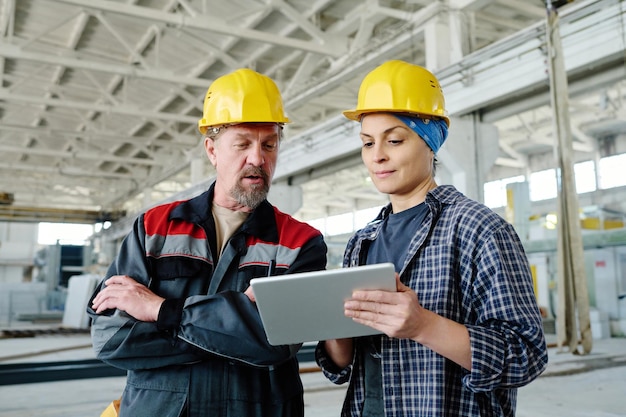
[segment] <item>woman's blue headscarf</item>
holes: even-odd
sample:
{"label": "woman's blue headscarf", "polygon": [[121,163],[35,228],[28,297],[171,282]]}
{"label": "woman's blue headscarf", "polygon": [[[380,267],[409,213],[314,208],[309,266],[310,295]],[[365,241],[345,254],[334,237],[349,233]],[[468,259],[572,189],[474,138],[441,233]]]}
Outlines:
{"label": "woman's blue headscarf", "polygon": [[446,139],[448,134],[448,127],[446,123],[443,119],[432,118],[434,119],[421,118],[418,116],[412,116],[396,114],[392,114],[400,120],[421,137],[436,154]]}

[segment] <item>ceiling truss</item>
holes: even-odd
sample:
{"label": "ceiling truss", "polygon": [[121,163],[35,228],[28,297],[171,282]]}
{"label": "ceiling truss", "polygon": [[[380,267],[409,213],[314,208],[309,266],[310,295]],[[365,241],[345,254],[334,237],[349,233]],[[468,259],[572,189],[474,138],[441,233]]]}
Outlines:
{"label": "ceiling truss", "polygon": [[[206,89],[216,77],[240,67],[250,67],[274,77],[281,89],[290,119],[283,154],[304,151],[311,136],[330,136],[333,128],[355,133],[336,120],[341,110],[354,106],[360,80],[366,72],[386,59],[399,58],[427,66],[441,78],[451,115],[460,116],[476,112],[499,128],[500,154],[488,176],[497,177],[530,170],[537,156],[551,152],[551,112],[540,87],[545,74],[521,89],[521,79],[493,79],[516,88],[510,95],[500,86],[491,87],[481,78],[490,62],[515,66],[515,58],[524,63],[523,54],[544,54],[541,32],[546,10],[542,0],[449,0],[445,1],[355,0],[151,0],[0,0],[0,191],[14,196],[10,205],[0,205],[0,219],[39,221],[33,216],[17,216],[21,213],[83,210],[90,213],[132,213],[201,181],[189,168],[204,156],[196,126]],[[617,0],[578,0],[562,9],[563,21],[579,32],[587,31],[597,44],[586,53],[606,52],[606,59],[577,69],[579,90],[571,98],[575,149],[578,155],[596,156],[598,140],[621,137],[626,121],[623,105],[626,93],[624,78],[624,3]],[[280,158],[303,188],[306,208],[299,215],[307,218],[381,203],[381,198],[366,181],[366,175],[356,162],[343,163],[335,150],[326,150],[315,169],[326,174],[313,177],[295,173],[294,159]],[[205,160],[201,177],[210,178],[213,170]],[[580,26],[595,19],[609,22],[604,25]],[[531,45],[527,51],[515,50],[515,44]],[[572,32],[572,42],[585,43]],[[605,38],[621,32],[621,38]],[[616,52],[607,50],[610,41]]]}

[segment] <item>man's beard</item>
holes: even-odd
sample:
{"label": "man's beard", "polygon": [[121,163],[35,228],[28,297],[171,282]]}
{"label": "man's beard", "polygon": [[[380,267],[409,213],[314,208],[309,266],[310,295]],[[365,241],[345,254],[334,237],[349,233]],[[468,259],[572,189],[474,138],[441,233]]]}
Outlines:
{"label": "man's beard", "polygon": [[254,209],[260,205],[266,198],[269,191],[269,179],[266,173],[260,168],[251,168],[243,173],[242,177],[251,176],[258,176],[264,179],[263,184],[253,184],[249,190],[245,189],[240,182],[236,183],[231,190],[231,195],[238,203],[251,209]]}

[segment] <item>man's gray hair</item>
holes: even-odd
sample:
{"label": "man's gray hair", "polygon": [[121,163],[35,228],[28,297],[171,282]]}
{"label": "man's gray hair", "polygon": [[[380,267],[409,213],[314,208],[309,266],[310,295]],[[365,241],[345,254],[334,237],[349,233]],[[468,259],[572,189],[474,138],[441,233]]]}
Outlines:
{"label": "man's gray hair", "polygon": [[[208,127],[204,135],[203,139],[208,138],[212,140],[216,140],[220,134],[224,132],[230,125],[224,125]],[[284,136],[284,125],[280,123],[275,123],[280,127],[279,134],[279,140],[282,140]],[[258,122],[261,123],[263,122]],[[267,122],[270,123],[272,122]]]}

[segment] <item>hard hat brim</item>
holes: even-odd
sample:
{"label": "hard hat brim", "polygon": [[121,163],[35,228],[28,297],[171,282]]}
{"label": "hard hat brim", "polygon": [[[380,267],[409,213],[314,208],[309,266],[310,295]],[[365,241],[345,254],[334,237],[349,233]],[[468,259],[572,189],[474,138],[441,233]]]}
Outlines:
{"label": "hard hat brim", "polygon": [[447,116],[430,114],[430,115],[417,113],[410,111],[399,111],[396,109],[371,109],[363,110],[355,109],[343,111],[342,114],[348,119],[353,121],[360,122],[363,115],[374,113],[400,113],[413,114],[417,116],[422,116],[428,118],[439,118],[443,119],[446,123],[449,128],[450,124],[450,120]]}
{"label": "hard hat brim", "polygon": [[[274,123],[282,126],[292,122],[289,118],[285,116],[281,121],[277,121],[273,120],[269,121],[236,121],[229,123],[229,125],[240,124],[270,123]],[[208,125],[205,120],[206,119],[201,119],[198,123],[198,130],[203,136],[209,128],[224,125],[222,124]]]}

